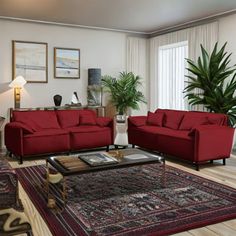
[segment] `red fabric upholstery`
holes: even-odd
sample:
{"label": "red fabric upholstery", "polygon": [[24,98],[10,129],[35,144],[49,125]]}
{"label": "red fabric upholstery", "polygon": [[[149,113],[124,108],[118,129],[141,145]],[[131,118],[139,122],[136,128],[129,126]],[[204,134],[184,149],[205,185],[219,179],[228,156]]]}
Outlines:
{"label": "red fabric upholstery", "polygon": [[72,127],[80,125],[79,124],[79,110],[60,110],[56,111],[59,123],[62,128]]}
{"label": "red fabric upholstery", "polygon": [[13,111],[13,121],[15,121],[20,122],[25,124],[35,131],[38,131],[44,129],[58,129],[60,128],[55,111]]}
{"label": "red fabric upholstery", "polygon": [[96,124],[102,127],[104,127],[108,126],[112,124],[113,120],[112,118],[104,117],[97,117],[96,120]]}
{"label": "red fabric upholstery", "polygon": [[199,126],[196,128],[195,137],[195,156],[194,160],[198,162],[202,162],[213,158],[218,159],[224,158],[230,156],[232,146],[234,131],[234,129],[229,127],[224,126],[212,125],[202,125],[204,126]]}
{"label": "red fabric upholstery", "polygon": [[158,126],[162,126],[163,121],[164,113],[153,113],[149,111],[147,117],[147,124],[150,125]]}
{"label": "red fabric upholstery", "polygon": [[184,111],[173,110],[163,109],[158,109],[154,112],[157,113],[163,113],[165,114],[164,119],[163,126],[169,128],[174,129],[178,129],[181,122],[186,112]]}
{"label": "red fabric upholstery", "polygon": [[[234,129],[226,126],[227,122],[227,116],[223,114],[216,114],[205,112],[172,111],[168,110],[158,109],[155,113],[165,113],[166,117],[164,125],[171,126],[172,128],[153,126],[149,125],[135,126],[131,120],[136,120],[136,117],[130,117],[128,124],[128,137],[129,143],[145,148],[157,151],[196,163],[204,162],[210,160],[228,158],[230,155],[233,139]],[[176,129],[184,115],[184,118],[178,130]],[[213,125],[210,121],[217,123],[217,125]]]}
{"label": "red fabric upholstery", "polygon": [[70,132],[70,136],[71,150],[77,150],[91,148],[100,147],[110,145],[113,143],[113,136],[110,128],[109,127],[89,126],[81,126],[77,127],[67,128],[66,130]]}
{"label": "red fabric upholstery", "polygon": [[179,129],[182,130],[191,130],[194,126],[198,125],[205,124],[209,121],[208,120],[207,116],[203,116],[205,115],[199,113],[195,113],[189,112],[184,115],[184,117],[181,122]]}
{"label": "red fabric upholstery", "polygon": [[64,130],[60,130],[50,129],[49,130],[45,130],[36,132],[33,134],[29,134],[24,136],[23,141],[24,151],[24,155],[30,155],[45,154],[49,153],[66,152],[70,150],[70,138],[69,133]]}
{"label": "red fabric upholstery", "polygon": [[147,117],[145,116],[135,116],[131,117],[128,117],[128,120],[129,126],[135,126],[137,127],[146,125],[147,119]]}
{"label": "red fabric upholstery", "polygon": [[98,124],[96,122],[96,115],[94,111],[90,110],[81,110],[79,113],[79,118],[80,116],[79,121],[80,125],[94,125]]}
{"label": "red fabric upholstery", "polygon": [[31,128],[26,124],[19,122],[12,122],[11,121],[10,126],[14,128],[19,128],[23,130],[23,133],[27,134],[31,134],[34,133],[34,130]]}
{"label": "red fabric upholstery", "polygon": [[[89,148],[93,148],[107,146],[113,144],[113,126],[112,119],[103,117],[97,119],[95,111],[90,110],[61,110],[57,111],[14,111],[13,116],[10,123],[6,124],[5,129],[5,144],[8,150],[17,156],[24,157],[33,155],[37,155],[53,153],[68,152],[72,150],[77,150]],[[92,124],[93,125],[86,125],[84,124]],[[82,126],[80,123],[81,120]]]}
{"label": "red fabric upholstery", "polygon": [[5,125],[5,130],[4,135],[5,145],[9,151],[10,151],[17,156],[22,156],[24,152],[23,149],[23,129],[15,126],[11,126],[11,123],[9,123]]}

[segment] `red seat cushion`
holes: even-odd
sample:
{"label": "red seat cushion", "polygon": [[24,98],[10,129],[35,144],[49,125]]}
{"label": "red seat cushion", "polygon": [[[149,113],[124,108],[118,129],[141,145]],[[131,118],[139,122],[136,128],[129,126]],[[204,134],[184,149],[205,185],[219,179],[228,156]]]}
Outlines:
{"label": "red seat cushion", "polygon": [[25,136],[28,137],[37,137],[41,136],[39,137],[44,136],[55,136],[60,135],[69,134],[67,130],[61,129],[47,129],[43,130],[37,131],[32,134],[29,134]]}
{"label": "red seat cushion", "polygon": [[188,136],[189,132],[189,131],[176,130],[164,127],[147,126],[143,126],[139,128],[140,130],[148,133],[157,134],[168,136],[179,138],[186,139],[190,140],[192,138]]}
{"label": "red seat cushion", "polygon": [[80,125],[79,124],[79,110],[60,110],[56,111],[59,123],[62,128],[72,127]]}
{"label": "red seat cushion", "polygon": [[94,111],[92,110],[80,110],[79,113],[79,124],[82,125],[94,125],[98,124],[96,122],[96,115]]}
{"label": "red seat cushion", "polygon": [[101,147],[109,145],[111,145],[113,141],[113,136],[112,129],[108,127],[102,127],[91,125],[93,126],[87,126],[83,125],[85,126],[72,127],[65,129],[70,132],[70,139],[71,149],[73,150],[77,150],[90,148]]}
{"label": "red seat cushion", "polygon": [[147,124],[150,125],[158,126],[162,126],[163,119],[164,115],[164,113],[153,113],[149,111],[148,110],[147,120]]}
{"label": "red seat cushion", "polygon": [[208,122],[208,120],[206,116],[205,115],[205,114],[200,113],[196,113],[190,112],[185,114],[183,119],[180,125],[179,130],[191,130],[194,126],[198,125],[207,124]]}
{"label": "red seat cushion", "polygon": [[69,132],[66,131],[61,129],[50,129],[46,130],[38,131],[33,134],[24,135],[23,141],[24,151],[24,155],[33,155],[50,153],[63,152],[70,150],[70,139]]}
{"label": "red seat cushion", "polygon": [[110,130],[110,128],[108,127],[93,126],[95,125],[90,126],[88,125],[89,126],[83,125],[85,126],[81,126],[66,128],[65,130],[69,132],[76,133],[93,133],[100,132],[106,130]]}
{"label": "red seat cushion", "polygon": [[12,120],[15,121],[23,123],[30,127],[32,130],[37,131],[44,129],[60,129],[60,128],[55,111],[13,111],[13,115]]}

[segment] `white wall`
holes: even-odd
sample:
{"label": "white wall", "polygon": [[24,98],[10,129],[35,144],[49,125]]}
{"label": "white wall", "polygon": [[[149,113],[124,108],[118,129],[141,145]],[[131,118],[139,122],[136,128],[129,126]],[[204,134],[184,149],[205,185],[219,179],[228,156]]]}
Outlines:
{"label": "white wall", "polygon": [[[14,106],[13,95],[13,90],[8,87],[9,83],[12,79],[12,40],[20,40],[27,41],[44,42],[48,43],[48,83],[41,84],[39,83],[27,83],[22,91],[21,107],[36,107],[53,106],[53,95],[58,94],[63,96],[62,105],[70,102],[73,91],[77,91],[79,98],[83,105],[87,105],[87,68],[102,68],[102,75],[107,74],[115,76],[121,71],[126,70],[126,34],[123,33],[76,28],[58,26],[33,23],[17,22],[12,21],[0,20],[0,107],[0,116],[8,117],[8,112],[9,108]],[[53,47],[79,48],[81,53],[80,74],[80,79],[55,79],[53,73]]]}
{"label": "white wall", "polygon": [[227,43],[226,50],[228,53],[232,53],[231,58],[231,65],[236,64],[236,31],[235,27],[236,23],[236,14],[234,14],[229,16],[220,18],[219,21],[219,44],[220,48],[226,41]]}

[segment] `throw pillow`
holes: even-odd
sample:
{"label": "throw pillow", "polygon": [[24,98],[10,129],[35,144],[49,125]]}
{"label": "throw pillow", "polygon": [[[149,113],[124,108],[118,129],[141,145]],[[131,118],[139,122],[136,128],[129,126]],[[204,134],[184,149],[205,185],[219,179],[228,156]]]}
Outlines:
{"label": "throw pillow", "polygon": [[147,124],[149,125],[158,126],[162,126],[163,119],[164,115],[164,113],[153,113],[149,111],[148,110],[147,120]]}
{"label": "throw pillow", "polygon": [[129,117],[128,120],[131,124],[137,127],[143,126],[147,125],[146,124],[147,117],[145,116],[136,116],[132,117]]}

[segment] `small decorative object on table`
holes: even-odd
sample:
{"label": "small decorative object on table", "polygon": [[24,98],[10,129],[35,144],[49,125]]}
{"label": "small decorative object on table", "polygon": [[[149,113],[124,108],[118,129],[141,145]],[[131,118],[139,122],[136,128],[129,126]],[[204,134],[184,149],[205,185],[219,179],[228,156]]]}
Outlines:
{"label": "small decorative object on table", "polygon": [[60,106],[62,101],[62,96],[57,94],[58,95],[56,95],[53,97],[55,106]]}
{"label": "small decorative object on table", "polygon": [[94,153],[92,154],[80,155],[79,158],[87,163],[92,166],[97,166],[111,164],[117,163],[118,161],[107,153]]}

